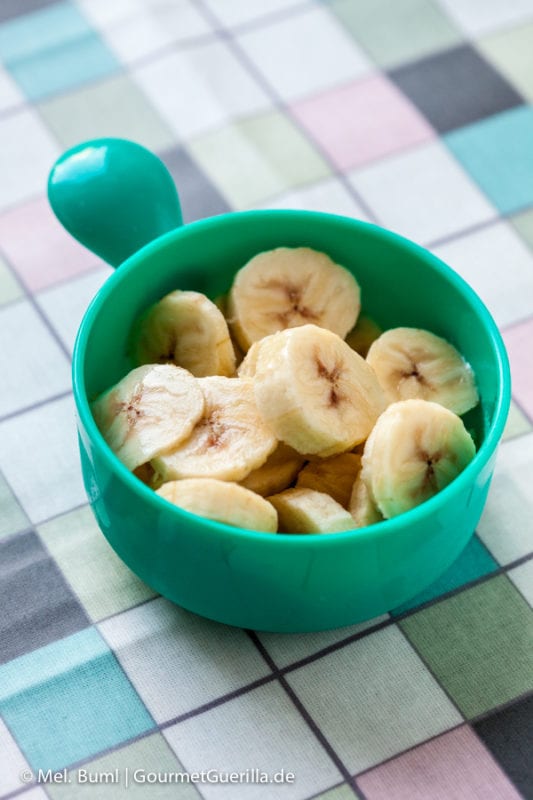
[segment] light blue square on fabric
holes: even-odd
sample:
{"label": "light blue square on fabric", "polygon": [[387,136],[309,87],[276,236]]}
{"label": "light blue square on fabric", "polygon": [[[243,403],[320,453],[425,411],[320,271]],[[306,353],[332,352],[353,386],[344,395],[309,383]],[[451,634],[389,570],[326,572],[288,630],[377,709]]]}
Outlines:
{"label": "light blue square on fabric", "polygon": [[499,565],[475,534],[466,547],[448,570],[436,581],[424,591],[391,612],[392,616],[395,617],[452,591],[498,569]]}
{"label": "light blue square on fabric", "polygon": [[0,713],[32,768],[58,770],[154,728],[153,720],[110,649],[95,628],[89,628],[20,657],[0,667]]}
{"label": "light blue square on fabric", "polygon": [[113,54],[76,8],[65,1],[23,16],[0,26],[0,57],[13,77],[30,100],[37,100],[117,72],[120,66]]}
{"label": "light blue square on fabric", "polygon": [[533,107],[521,106],[457,130],[443,137],[447,146],[502,214],[514,212],[533,203]]}

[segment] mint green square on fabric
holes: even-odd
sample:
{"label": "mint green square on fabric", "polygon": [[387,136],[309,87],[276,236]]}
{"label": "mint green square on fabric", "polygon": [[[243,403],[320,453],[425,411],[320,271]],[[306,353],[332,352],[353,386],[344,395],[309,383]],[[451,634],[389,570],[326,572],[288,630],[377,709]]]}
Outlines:
{"label": "mint green square on fabric", "polygon": [[474,536],[460,555],[453,564],[441,577],[425,590],[393,611],[392,615],[397,616],[426,603],[459,587],[475,580],[498,569],[499,565],[478,538]]}
{"label": "mint green square on fabric", "polygon": [[101,532],[89,506],[86,506],[55,518],[39,526],[37,532],[92,620],[97,621],[127,609],[155,596],[155,592],[134,575],[114,552]]}
{"label": "mint green square on fabric", "polygon": [[451,47],[461,42],[462,38],[461,34],[433,0],[360,0],[328,0],[327,4],[346,28],[380,66],[391,67],[409,61],[413,61],[428,54]]}
{"label": "mint green square on fabric", "polygon": [[398,623],[434,675],[467,718],[474,718],[533,689],[533,612],[524,598],[505,575],[500,575],[422,610]]}
{"label": "mint green square on fabric", "polygon": [[154,722],[106,643],[95,629],[89,628],[8,662],[0,668],[0,712],[33,770],[57,770],[123,742],[153,728]]}
{"label": "mint green square on fabric", "polygon": [[515,229],[526,243],[533,251],[533,209],[529,209],[513,217],[510,221]]}

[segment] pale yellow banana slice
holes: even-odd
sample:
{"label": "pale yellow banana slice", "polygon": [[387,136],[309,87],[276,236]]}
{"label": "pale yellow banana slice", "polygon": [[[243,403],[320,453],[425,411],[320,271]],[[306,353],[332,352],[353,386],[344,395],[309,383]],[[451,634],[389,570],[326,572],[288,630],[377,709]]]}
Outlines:
{"label": "pale yellow banana slice", "polygon": [[355,527],[353,518],[343,507],[327,494],[306,488],[293,488],[267,498],[270,503],[277,509],[279,520],[279,531],[286,533],[331,533],[349,530]]}
{"label": "pale yellow banana slice", "polygon": [[253,343],[250,347],[240,363],[237,371],[238,377],[254,377],[258,358],[259,352],[264,343],[268,343],[272,337],[268,336],[258,341]]}
{"label": "pale yellow banana slice", "polygon": [[456,414],[439,404],[423,400],[413,399],[392,403],[379,418],[366,443],[362,461],[361,475],[374,501],[385,518],[393,517],[418,505],[431,497],[447,486],[465,468],[475,455],[475,446],[461,419]]}
{"label": "pale yellow banana slice", "polygon": [[204,477],[232,481],[240,481],[254,469],[262,465],[278,444],[277,439],[258,411],[254,396],[252,380],[214,376],[196,379],[205,399],[205,412],[194,428],[189,438],[172,451],[152,461],[157,480],[166,481],[182,478]]}
{"label": "pale yellow banana slice", "polygon": [[276,532],[278,523],[277,513],[274,507],[267,501],[253,492],[235,483],[207,478],[194,478],[165,483],[157,490],[158,494],[170,502],[194,514],[229,525],[260,532]]}
{"label": "pale yellow banana slice", "polygon": [[336,456],[308,463],[299,474],[296,485],[297,488],[307,488],[328,494],[338,503],[347,509],[353,486],[361,466],[361,457],[353,453],[343,453]]}
{"label": "pale yellow banana slice", "polygon": [[354,521],[354,527],[364,527],[382,521],[383,517],[372,498],[365,483],[359,474],[354,483],[348,505],[348,510]]}
{"label": "pale yellow banana slice", "polygon": [[265,497],[269,495],[278,493],[289,487],[296,478],[305,461],[301,455],[284,443],[280,443],[262,466],[254,470],[241,481],[241,485],[254,492]]}
{"label": "pale yellow banana slice", "polygon": [[366,315],[360,315],[354,328],[348,334],[345,339],[346,343],[364,358],[366,357],[370,347],[375,340],[383,333],[382,329],[376,322]]}
{"label": "pale yellow banana slice", "polygon": [[196,377],[215,375],[231,376],[235,374],[236,359],[227,324],[221,311],[204,295],[198,292],[176,290],[167,295],[150,309],[141,321],[137,335],[136,356],[139,363],[173,362],[187,369]]}
{"label": "pale yellow banana slice", "polygon": [[277,331],[311,323],[331,330],[343,338],[354,325],[360,311],[360,291],[358,283],[348,270],[332,261],[326,254],[305,247],[297,248],[283,247],[260,253],[250,260],[237,274],[228,298],[228,320],[234,334],[243,351],[247,351],[251,344]]}
{"label": "pale yellow banana slice", "polygon": [[101,395],[92,405],[94,418],[104,438],[125,466],[133,470],[161,454],[171,450],[188,437],[204,411],[204,397],[198,382],[188,371],[173,365],[146,365],[133,370],[113,387]]}
{"label": "pale yellow banana slice", "polygon": [[[235,356],[236,367],[238,367],[243,360],[245,355],[236,340],[232,332],[230,330],[230,336]],[[227,320],[227,310],[228,294],[216,296],[213,302],[221,312]]]}
{"label": "pale yellow banana slice", "polygon": [[419,398],[439,403],[457,414],[463,414],[479,402],[473,371],[454,347],[447,341],[425,330],[412,328],[395,328],[385,332],[371,345],[366,360],[374,370],[390,403],[399,400]]}
{"label": "pale yellow banana slice", "polygon": [[366,362],[339,337],[330,331],[312,324],[278,332],[259,346],[253,381],[256,400],[260,413],[279,439],[303,454],[314,454],[325,457],[349,450],[366,438],[386,404],[383,393],[373,372]]}

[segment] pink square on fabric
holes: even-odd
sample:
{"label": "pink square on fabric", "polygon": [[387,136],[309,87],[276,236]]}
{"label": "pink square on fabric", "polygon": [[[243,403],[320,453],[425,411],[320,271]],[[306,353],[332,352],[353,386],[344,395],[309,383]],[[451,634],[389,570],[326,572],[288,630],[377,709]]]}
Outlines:
{"label": "pink square on fabric", "polygon": [[386,155],[435,138],[435,131],[409,100],[387,79],[379,74],[369,78],[351,83],[294,104],[291,108],[293,114],[312,136],[324,149],[339,169],[347,169],[362,165]]}
{"label": "pink square on fabric", "polygon": [[75,276],[97,266],[100,262],[96,256],[75,241],[62,227],[56,219],[45,198],[40,198],[18,206],[0,216],[0,247],[28,289],[38,291],[58,282]]}
{"label": "pink square on fabric", "polygon": [[466,726],[461,726],[393,759],[357,778],[357,783],[363,791],[367,800],[451,800],[472,800],[477,797],[486,800],[520,800],[521,796],[474,733]]}
{"label": "pink square on fabric", "polygon": [[533,359],[532,355],[533,347],[533,318],[525,322],[516,325],[503,332],[503,336],[507,349],[511,366],[512,388],[513,395],[526,414],[533,420]]}

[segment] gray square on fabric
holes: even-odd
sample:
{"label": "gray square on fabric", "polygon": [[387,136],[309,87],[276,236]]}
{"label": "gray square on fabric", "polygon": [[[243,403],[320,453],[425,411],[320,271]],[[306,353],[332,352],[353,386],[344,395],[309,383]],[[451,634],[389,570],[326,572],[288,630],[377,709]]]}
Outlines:
{"label": "gray square on fabric", "polygon": [[178,147],[166,151],[160,155],[175,181],[180,198],[184,222],[189,222],[227,212],[232,210],[228,203],[184,148]]}
{"label": "gray square on fabric", "polygon": [[57,565],[47,552],[34,531],[6,539],[0,543],[0,664],[87,627],[90,623],[80,604],[71,590]]}
{"label": "gray square on fabric", "polygon": [[533,798],[533,763],[531,757],[531,741],[533,741],[533,697],[529,696],[514,703],[510,706],[500,710],[479,721],[473,725],[475,731],[495,759],[516,786],[523,794],[524,798]]}
{"label": "gray square on fabric", "polygon": [[462,45],[405,65],[388,73],[389,77],[418,108],[439,133],[445,133],[521,104],[525,101],[512,86],[470,45]]}
{"label": "gray square on fabric", "polygon": [[2,22],[40,9],[49,5],[55,4],[58,0],[0,0],[0,22]]}

